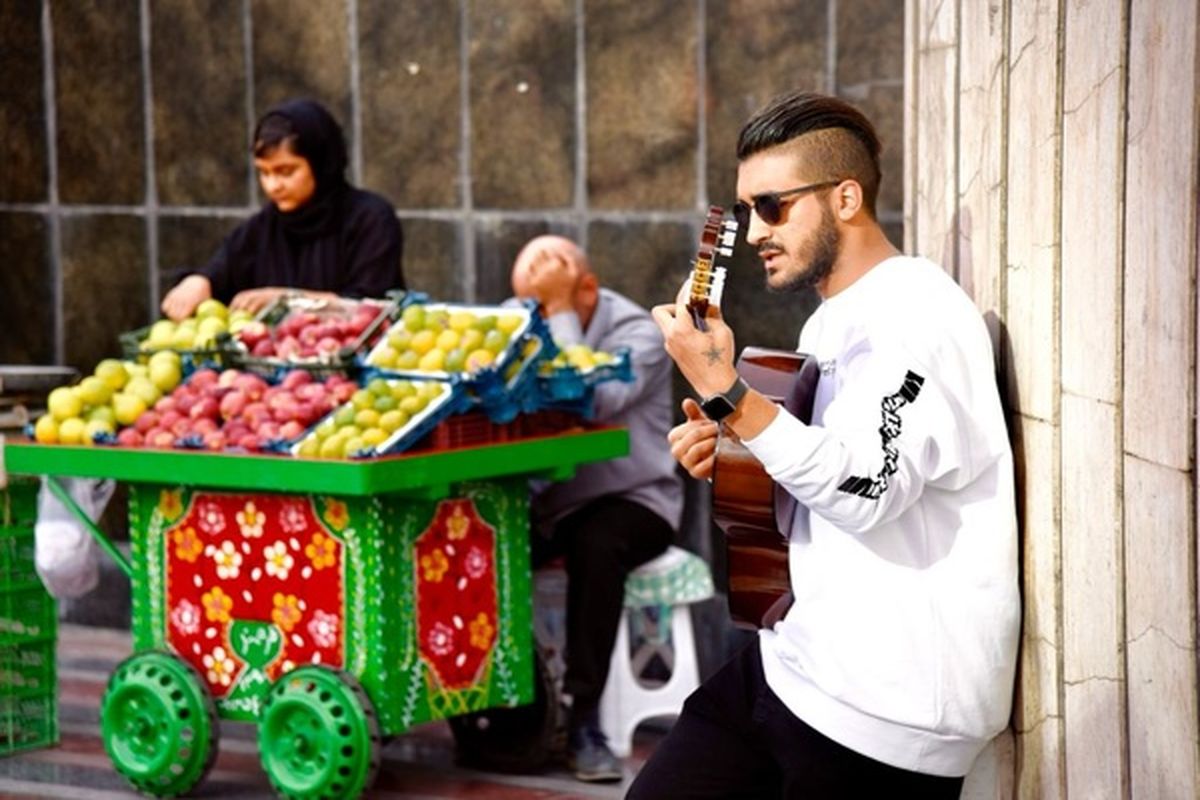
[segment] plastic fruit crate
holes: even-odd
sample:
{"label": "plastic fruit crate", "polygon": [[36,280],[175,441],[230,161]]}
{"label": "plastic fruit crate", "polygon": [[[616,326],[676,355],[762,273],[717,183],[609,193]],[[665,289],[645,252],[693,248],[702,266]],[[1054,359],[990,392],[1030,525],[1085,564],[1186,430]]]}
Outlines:
{"label": "plastic fruit crate", "polygon": [[0,691],[0,756],[20,751],[45,747],[55,744],[58,740],[57,707],[54,691],[52,686],[49,692],[38,696],[22,696]]}
{"label": "plastic fruit crate", "polygon": [[22,583],[0,584],[0,646],[22,643],[53,636],[56,631],[56,603],[39,582],[33,580]]}
{"label": "plastic fruit crate", "polygon": [[21,583],[27,583],[37,579],[34,564],[35,544],[33,526],[13,527],[0,526],[0,587]]}
{"label": "plastic fruit crate", "polygon": [[0,490],[0,526],[10,527],[19,526],[33,526],[37,517],[37,496],[39,485],[38,480],[10,476],[7,488]]}
{"label": "plastic fruit crate", "polygon": [[352,375],[359,369],[357,356],[380,339],[384,332],[405,306],[419,298],[399,292],[385,299],[340,299],[336,301],[314,300],[304,297],[283,297],[261,312],[254,321],[267,326],[267,335],[272,341],[276,338],[278,326],[294,315],[308,315],[314,324],[343,321],[353,316],[354,309],[362,305],[376,306],[377,314],[362,332],[351,342],[335,350],[312,356],[255,356],[237,336],[232,337],[232,346],[238,351],[237,366],[274,381],[290,369],[304,369],[313,373],[315,378],[323,378],[335,374]]}
{"label": "plastic fruit crate", "polygon": [[4,686],[4,692],[13,696],[26,697],[53,693],[55,688],[55,638],[49,637],[20,644],[0,645],[0,686]]}

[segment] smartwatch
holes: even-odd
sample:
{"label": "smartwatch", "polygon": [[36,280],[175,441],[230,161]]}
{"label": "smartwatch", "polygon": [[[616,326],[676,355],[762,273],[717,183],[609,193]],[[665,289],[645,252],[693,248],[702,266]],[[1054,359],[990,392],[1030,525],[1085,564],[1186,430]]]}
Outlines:
{"label": "smartwatch", "polygon": [[745,381],[739,376],[732,386],[724,392],[715,394],[703,400],[700,405],[703,412],[709,419],[719,422],[734,412],[738,404],[746,394],[749,388]]}

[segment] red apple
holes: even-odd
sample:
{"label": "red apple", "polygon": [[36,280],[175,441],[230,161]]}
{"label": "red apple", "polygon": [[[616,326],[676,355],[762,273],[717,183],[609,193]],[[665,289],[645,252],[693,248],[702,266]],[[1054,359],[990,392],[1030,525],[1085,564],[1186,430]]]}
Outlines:
{"label": "red apple", "polygon": [[283,388],[295,392],[298,387],[314,383],[312,376],[307,370],[299,369],[295,369],[286,373],[280,383]]}
{"label": "red apple", "polygon": [[221,398],[219,405],[219,412],[222,417],[229,420],[242,414],[247,405],[248,401],[245,393],[239,390],[231,390]]}
{"label": "red apple", "polygon": [[223,387],[229,387],[233,386],[235,380],[242,374],[239,370],[230,368],[231,369],[226,369],[221,372],[218,379],[218,384]]}
{"label": "red apple", "polygon": [[157,426],[160,418],[158,412],[151,410],[147,410],[138,417],[134,424],[135,429],[140,433],[144,435],[151,429]]}
{"label": "red apple", "polygon": [[145,435],[145,443],[150,447],[162,449],[168,449],[172,447],[176,437],[169,430],[165,430],[161,428],[154,428]]}
{"label": "red apple", "polygon": [[214,420],[218,418],[220,411],[220,407],[218,402],[215,398],[209,397],[201,397],[194,402],[189,412],[190,418],[194,420],[201,419],[210,419]]}
{"label": "red apple", "polygon": [[268,420],[259,425],[254,431],[261,441],[273,441],[279,439],[281,427],[279,423],[273,420]]}
{"label": "red apple", "polygon": [[253,350],[260,342],[267,341],[269,342],[270,330],[263,322],[255,320],[247,323],[241,328],[238,334],[239,338],[245,345],[249,349]]}
{"label": "red apple", "polygon": [[259,450],[261,446],[261,441],[258,436],[251,433],[247,433],[237,440],[236,445],[250,452],[255,452]]}
{"label": "red apple", "polygon": [[249,400],[253,401],[260,399],[269,387],[264,379],[256,375],[247,373],[243,373],[234,380],[234,387],[244,392]]}
{"label": "red apple", "polygon": [[161,414],[159,420],[159,427],[166,429],[171,429],[177,421],[184,418],[182,414],[176,410],[172,410]]}
{"label": "red apple", "polygon": [[226,446],[227,442],[227,438],[225,433],[221,431],[212,431],[214,432],[205,433],[203,439],[203,444],[206,449],[216,451],[223,450]]}
{"label": "red apple", "polygon": [[267,358],[275,355],[276,351],[275,345],[270,339],[257,342],[251,349],[251,353],[254,357],[263,358]]}
{"label": "red apple", "polygon": [[219,380],[219,376],[217,372],[210,368],[202,368],[193,373],[187,383],[195,390],[202,389],[208,386],[217,384]]}
{"label": "red apple", "polygon": [[279,434],[280,438],[290,441],[297,439],[305,432],[305,426],[296,420],[290,420],[282,424],[279,429]]}
{"label": "red apple", "polygon": [[161,414],[175,409],[177,402],[176,398],[172,395],[168,395],[159,398],[154,405],[154,410]]}
{"label": "red apple", "polygon": [[144,442],[144,438],[141,432],[132,427],[128,427],[121,430],[117,435],[117,442],[119,446],[130,447],[138,447],[142,446]]}

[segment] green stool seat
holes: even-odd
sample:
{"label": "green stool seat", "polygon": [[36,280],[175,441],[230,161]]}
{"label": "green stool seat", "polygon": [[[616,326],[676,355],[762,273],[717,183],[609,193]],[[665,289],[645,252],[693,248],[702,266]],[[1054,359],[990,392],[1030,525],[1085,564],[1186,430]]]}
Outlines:
{"label": "green stool seat", "polygon": [[710,571],[705,561],[693,553],[672,545],[663,554],[632,571],[626,580],[624,605],[628,608],[660,607],[691,604],[713,597],[714,589]]}

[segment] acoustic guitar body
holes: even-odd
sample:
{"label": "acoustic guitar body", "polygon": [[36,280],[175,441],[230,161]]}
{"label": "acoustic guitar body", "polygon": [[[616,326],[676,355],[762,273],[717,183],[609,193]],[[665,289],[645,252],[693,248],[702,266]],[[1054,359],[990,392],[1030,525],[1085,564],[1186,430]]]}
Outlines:
{"label": "acoustic guitar body", "polygon": [[[712,516],[724,533],[727,547],[729,609],[733,622],[740,627],[757,628],[771,624],[785,612],[791,600],[787,541],[776,519],[773,481],[758,461],[732,432],[722,427],[717,447],[712,483]],[[739,374],[755,390],[782,405],[792,389],[807,356],[791,351],[746,347],[735,364]]]}

